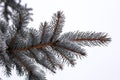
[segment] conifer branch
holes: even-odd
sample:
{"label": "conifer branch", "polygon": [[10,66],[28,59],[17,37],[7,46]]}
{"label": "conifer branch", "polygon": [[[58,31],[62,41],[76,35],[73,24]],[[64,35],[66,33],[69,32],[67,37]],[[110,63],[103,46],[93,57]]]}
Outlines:
{"label": "conifer branch", "polygon": [[[27,24],[28,24],[30,20],[32,20],[30,11],[32,10],[31,8],[27,8],[27,5],[23,6],[22,4],[21,6],[21,0],[18,2],[15,0],[1,0],[0,4],[1,6],[1,3],[5,4],[1,7],[0,5],[0,8],[2,8],[2,13],[1,11],[4,20],[0,20],[0,66],[4,66],[6,69],[6,74],[11,75],[11,71],[15,65],[16,67],[17,73],[20,75],[26,74],[28,80],[46,80],[44,71],[40,69],[40,67],[36,64],[38,64],[54,73],[56,73],[55,72],[57,68],[62,69],[63,69],[63,64],[65,63],[70,64],[74,66],[76,58],[80,58],[80,60],[82,56],[86,56],[86,54],[85,50],[80,47],[83,46],[102,46],[108,44],[111,40],[106,33],[102,32],[78,32],[80,31],[75,32],[71,32],[65,33],[61,35],[62,29],[64,25],[65,19],[63,12],[59,11],[55,14],[54,14],[50,23],[45,22],[41,24],[39,30],[37,30],[33,28],[27,28]],[[12,21],[12,26],[9,25],[9,20]],[[9,6],[12,10],[12,11],[8,8]]]}
{"label": "conifer branch", "polygon": [[50,40],[52,42],[56,40],[62,31],[62,29],[64,22],[64,17],[63,12],[58,11],[56,15],[55,13],[51,22],[51,26],[53,26],[54,27],[53,32],[53,34]]}
{"label": "conifer branch", "polygon": [[[44,73],[40,68],[39,69],[37,65],[35,65],[35,64],[30,58],[25,55],[21,54],[14,54],[15,58],[19,60],[17,61],[21,61],[20,62],[25,68],[28,72],[28,74],[38,79],[38,80],[42,80],[40,79],[45,80],[46,80],[44,74]],[[37,71],[37,69],[38,69],[38,70]]]}
{"label": "conifer branch", "polygon": [[32,51],[34,50],[29,51],[31,52],[37,63],[38,63],[47,69],[48,69],[52,72],[55,73],[54,69],[52,68],[48,65],[43,62],[44,59],[45,61],[45,58],[40,59],[40,57],[38,56],[39,55],[34,52]]}
{"label": "conifer branch", "polygon": [[48,52],[49,51],[47,51],[43,49],[42,50],[43,52],[46,57],[47,61],[49,61],[51,65],[52,68],[56,69],[51,57],[50,56]]}
{"label": "conifer branch", "polygon": [[62,40],[66,40],[67,39],[71,41],[76,42],[80,45],[83,46],[98,46],[105,45],[111,41],[111,37],[110,39],[107,34],[102,32],[97,32],[99,33],[93,32],[82,32],[76,31],[78,32],[69,32],[62,35],[59,39]]}
{"label": "conifer branch", "polygon": [[17,59],[12,60],[14,61],[15,66],[17,74],[17,75],[22,76],[23,76],[25,72],[24,73],[23,66]]}
{"label": "conifer branch", "polygon": [[41,23],[42,30],[41,37],[41,42],[39,43],[44,43],[44,39],[46,31],[46,27],[48,26],[47,22],[45,22],[43,23],[45,24]]}
{"label": "conifer branch", "polygon": [[72,58],[67,55],[66,53],[62,52],[62,50],[59,50],[59,46],[57,49],[57,47],[53,47],[58,53],[59,56],[60,54],[63,60],[64,63],[64,60],[67,60],[70,64],[74,66],[75,64],[74,60],[75,61],[76,60]]}
{"label": "conifer branch", "polygon": [[14,58],[20,62],[20,64],[21,64],[25,67],[27,71],[30,71],[28,67],[20,57],[18,57],[14,52]]}
{"label": "conifer branch", "polygon": [[77,45],[69,41],[59,42],[59,41],[54,45],[56,46],[67,50],[70,51],[77,53],[80,55],[85,56],[86,54],[84,50],[82,49]]}
{"label": "conifer branch", "polygon": [[50,61],[51,65],[53,68],[54,69],[56,69],[57,65],[61,70],[62,68],[62,66],[54,55],[49,51],[48,50],[48,49],[43,48],[41,49],[46,57],[47,57],[48,61]]}

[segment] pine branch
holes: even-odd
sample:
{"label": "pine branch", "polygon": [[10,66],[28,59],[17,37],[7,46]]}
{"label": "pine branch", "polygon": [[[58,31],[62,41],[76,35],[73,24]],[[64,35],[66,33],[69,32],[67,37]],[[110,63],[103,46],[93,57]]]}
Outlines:
{"label": "pine branch", "polygon": [[86,54],[84,50],[82,49],[81,48],[81,47],[74,43],[69,41],[61,41],[63,42],[57,41],[58,42],[54,45],[56,46],[67,50],[70,51],[77,53],[80,55],[85,56]]}
{"label": "pine branch", "polygon": [[25,55],[23,54],[14,54],[16,59],[19,61],[20,61],[21,65],[22,63],[23,65],[28,72],[28,75],[32,75],[30,76],[33,77],[37,79],[38,80],[46,80],[45,77],[44,73],[35,63],[35,62]]}
{"label": "pine branch", "polygon": [[[30,12],[31,8],[27,8],[27,5],[23,6],[22,4],[21,6],[21,0],[18,2],[15,0],[1,0],[0,5],[3,3],[3,7],[0,6],[2,9],[3,20],[0,19],[0,65],[5,66],[6,68],[6,74],[11,75],[11,71],[14,66],[16,66],[17,73],[21,76],[25,73],[27,75],[27,79],[30,80],[46,80],[44,71],[40,69],[40,67],[36,64],[39,64],[46,69],[50,70],[51,72],[55,73],[56,69],[58,68],[62,69],[64,63],[70,64],[74,67],[76,58],[81,58],[82,56],[86,56],[86,54],[85,50],[80,47],[83,46],[102,46],[108,44],[111,40],[106,33],[100,32],[78,32],[80,31],[74,32],[70,32],[60,35],[65,21],[65,18],[63,12],[59,11],[55,14],[54,14],[50,23],[47,22],[41,23],[39,30],[37,30],[33,28],[27,28],[27,26],[30,20],[32,20]],[[12,26],[9,25],[9,18],[12,22]],[[11,10],[7,7],[9,7],[13,10],[11,13]]]}
{"label": "pine branch", "polygon": [[58,52],[58,56],[59,55],[62,57],[63,61],[63,63],[66,62],[69,64],[73,65],[74,67],[75,63],[75,60],[73,56],[71,56],[71,54],[64,50],[58,47],[53,47],[53,49],[54,49]]}
{"label": "pine branch", "polygon": [[60,40],[66,40],[66,39],[77,43],[82,46],[99,46],[108,44],[111,40],[111,38],[109,38],[107,34],[102,32],[96,32],[98,33],[94,32],[82,32],[76,31],[78,32],[70,32],[63,34],[60,38]]}
{"label": "pine branch", "polygon": [[52,59],[48,61],[52,61],[51,62],[54,66],[54,68],[55,70],[57,66],[58,68],[62,69],[63,68],[62,64],[60,62],[56,57],[55,55],[54,57],[54,52],[53,52],[51,47],[49,46],[45,48],[42,48],[42,51],[45,52],[44,55],[47,54],[45,55],[49,57],[48,58]]}
{"label": "pine branch", "polygon": [[56,41],[58,37],[59,37],[61,32],[62,32],[62,28],[64,24],[64,20],[65,18],[63,14],[63,12],[59,11],[56,13],[58,14],[54,14],[53,18],[52,16],[51,27],[52,25],[54,29],[52,30],[54,30],[53,33],[53,34],[50,41],[52,42]]}
{"label": "pine branch", "polygon": [[30,39],[33,44],[31,45],[34,46],[38,44],[40,44],[41,40],[41,32],[38,31],[38,30],[31,28],[33,29],[28,30],[30,31],[30,35],[31,39]]}
{"label": "pine branch", "polygon": [[12,65],[10,61],[11,61],[7,53],[0,53],[1,55],[0,56],[1,56],[3,60],[2,59],[3,63],[2,61],[4,68],[5,66],[5,71],[4,71],[7,76],[10,77],[11,75]]}
{"label": "pine branch", "polygon": [[[45,23],[44,21],[44,25],[42,22],[40,27],[42,28],[40,28],[42,32],[41,39],[41,43],[40,41],[41,44],[50,42],[51,34],[52,36],[51,32],[51,28],[46,21]],[[40,31],[40,30],[39,29],[39,31]]]}
{"label": "pine branch", "polygon": [[13,24],[14,24],[17,29],[17,31],[21,30],[22,28],[26,27],[30,20],[31,22],[32,20],[31,16],[32,14],[33,13],[29,13],[28,10],[24,9],[20,9],[22,10],[19,12],[14,11],[12,17]]}
{"label": "pine branch", "polygon": [[23,65],[21,65],[21,63],[16,60],[18,59],[14,59],[14,62],[17,73],[18,74],[16,75],[23,76],[25,72],[24,73]]}
{"label": "pine branch", "polygon": [[[23,6],[22,4],[21,6],[21,2],[20,0],[17,4],[16,0],[1,0],[1,1],[0,5],[2,3],[4,3],[4,7],[3,5],[2,9],[3,7],[2,14],[7,22],[9,21],[10,17],[12,17],[13,13],[11,12],[14,11],[15,11],[19,13],[22,11],[20,10],[24,10],[23,9],[28,11],[28,12],[32,10],[32,8],[27,8],[27,5]],[[11,11],[11,9],[10,11],[8,7],[9,7],[13,10]]]}
{"label": "pine branch", "polygon": [[[47,61],[46,58],[44,58],[43,56],[41,56],[41,54],[39,53],[38,49],[36,53],[36,49],[34,49],[30,51],[38,64],[38,63],[47,69],[48,69],[54,73],[55,73],[54,68],[51,68],[51,66],[48,65],[48,64],[46,64],[46,61]],[[35,50],[35,51],[34,51]],[[37,52],[38,52],[38,53]],[[41,58],[42,57],[42,58]],[[44,60],[44,61],[43,61]]]}

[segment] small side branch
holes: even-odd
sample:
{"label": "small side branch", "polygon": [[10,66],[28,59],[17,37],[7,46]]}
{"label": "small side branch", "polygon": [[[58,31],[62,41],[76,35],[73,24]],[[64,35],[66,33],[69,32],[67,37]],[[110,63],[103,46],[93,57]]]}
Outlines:
{"label": "small side branch", "polygon": [[61,17],[61,13],[59,12],[58,11],[57,18],[56,24],[54,30],[52,38],[51,36],[51,42],[53,40],[54,36],[55,36],[58,29]]}

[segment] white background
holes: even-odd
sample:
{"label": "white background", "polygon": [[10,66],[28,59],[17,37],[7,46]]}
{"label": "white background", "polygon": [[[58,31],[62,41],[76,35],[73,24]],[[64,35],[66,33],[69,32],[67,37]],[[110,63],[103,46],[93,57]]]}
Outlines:
{"label": "white background", "polygon": [[[49,21],[50,21],[52,15],[59,10],[65,11],[64,12],[66,18],[66,22],[65,25],[63,29],[63,33],[70,31],[76,31],[74,30],[85,31],[90,31],[103,32],[107,32],[112,39],[112,41],[108,46],[98,47],[85,47],[86,50],[88,54],[88,56],[82,59],[77,61],[77,65],[76,66],[72,68],[70,67],[64,66],[64,70],[61,71],[59,70],[58,69],[56,74],[53,74],[49,72],[47,72],[47,79],[50,80],[120,80],[120,52],[119,48],[120,42],[120,28],[119,30],[120,24],[120,0],[21,0],[25,2],[22,3],[28,3],[28,7],[32,7],[34,10],[33,9],[34,17],[33,15],[34,22],[30,23],[29,27],[39,28],[39,26],[40,22]],[[13,72],[13,76],[12,74],[11,78],[7,78],[4,76],[3,75],[1,70],[0,77],[4,80],[24,80],[24,79],[17,76],[15,72]]]}

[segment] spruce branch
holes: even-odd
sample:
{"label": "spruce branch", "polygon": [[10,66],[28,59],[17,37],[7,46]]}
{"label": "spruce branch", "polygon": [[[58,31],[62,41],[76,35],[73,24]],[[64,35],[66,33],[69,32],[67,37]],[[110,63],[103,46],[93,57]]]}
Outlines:
{"label": "spruce branch", "polygon": [[20,62],[25,68],[28,72],[28,75],[32,75],[30,76],[37,79],[35,80],[46,80],[45,77],[44,72],[36,65],[34,61],[27,56],[23,54],[19,53],[17,54],[15,54],[15,58],[19,60],[17,61],[21,61]]}
{"label": "spruce branch", "polygon": [[66,62],[68,64],[70,64],[74,66],[75,64],[75,62],[74,55],[73,55],[69,52],[65,50],[58,47],[53,47],[53,49],[57,51],[57,56],[61,56],[61,57],[63,61],[61,62],[65,63]]}
{"label": "spruce branch", "polygon": [[17,69],[16,70],[18,76],[23,76],[25,72],[24,73],[23,66],[17,59],[12,60],[14,61],[15,66],[13,66]]}
{"label": "spruce branch", "polygon": [[[11,75],[11,71],[15,66],[16,68],[17,74],[21,76],[25,74],[28,80],[46,80],[45,76],[45,72],[39,67],[41,66],[50,71],[54,73],[55,73],[57,69],[63,69],[63,65],[66,64],[74,66],[75,64],[76,58],[80,58],[86,56],[86,51],[81,47],[86,46],[100,46],[107,45],[111,40],[110,36],[109,38],[107,34],[108,33],[100,32],[80,32],[78,31],[74,32],[70,32],[62,34],[61,34],[63,26],[64,26],[65,19],[64,15],[62,11],[59,11],[53,15],[51,20],[49,24],[48,22],[41,23],[39,30],[37,30],[33,28],[27,28],[27,26],[30,20],[32,20],[30,10],[31,12],[31,8],[27,8],[26,4],[25,6],[21,5],[21,0],[18,2],[15,0],[1,0],[0,5],[3,3],[2,10],[1,15],[2,13],[4,20],[0,19],[0,66],[4,66],[6,70],[5,69],[6,74]],[[13,25],[9,25],[9,20],[11,20]],[[12,13],[11,11],[8,7],[12,8]]]}
{"label": "spruce branch", "polygon": [[45,57],[41,54],[38,52],[41,52],[36,49],[32,49],[34,50],[30,50],[32,54],[32,55],[35,59],[37,63],[38,63],[47,69],[54,73],[55,73],[54,67],[53,69],[50,65],[49,65],[43,62],[46,61],[47,61]]}
{"label": "spruce branch", "polygon": [[55,57],[51,50],[51,47],[45,47],[47,48],[42,48],[42,50],[44,54],[48,59],[48,61],[50,61],[54,69],[58,68],[57,67],[61,69],[62,69],[62,65],[58,59],[57,60],[56,55]]}
{"label": "spruce branch", "polygon": [[[2,14],[6,21],[8,22],[11,16],[12,17],[13,16],[12,12],[15,11],[19,13],[22,11],[20,10],[27,10],[29,12],[33,9],[31,8],[27,8],[27,5],[23,5],[25,6],[21,5],[21,1],[19,0],[19,2],[16,2],[16,0],[1,0],[0,4],[1,6],[1,3],[4,3],[4,6],[2,6]],[[12,11],[8,8],[10,7],[12,10]]]}
{"label": "spruce branch", "polygon": [[62,33],[62,28],[64,24],[64,20],[65,18],[63,14],[63,12],[59,11],[58,10],[57,14],[54,14],[54,16],[52,18],[51,24],[49,25],[53,26],[54,30],[53,28],[53,34],[50,40],[52,42],[56,41],[60,35],[61,31]]}
{"label": "spruce branch", "polygon": [[108,44],[111,40],[112,39],[108,37],[107,33],[101,32],[96,32],[98,33],[94,32],[82,32],[76,31],[78,32],[69,32],[62,35],[59,39],[62,40],[66,40],[66,39],[77,43],[82,46],[99,46]]}
{"label": "spruce branch", "polygon": [[46,43],[48,43],[50,40],[52,34],[51,33],[51,26],[49,26],[47,22],[44,22],[44,25],[42,22],[41,25],[40,27],[42,27],[38,29],[42,29],[41,36],[41,43],[40,41],[41,44]]}

